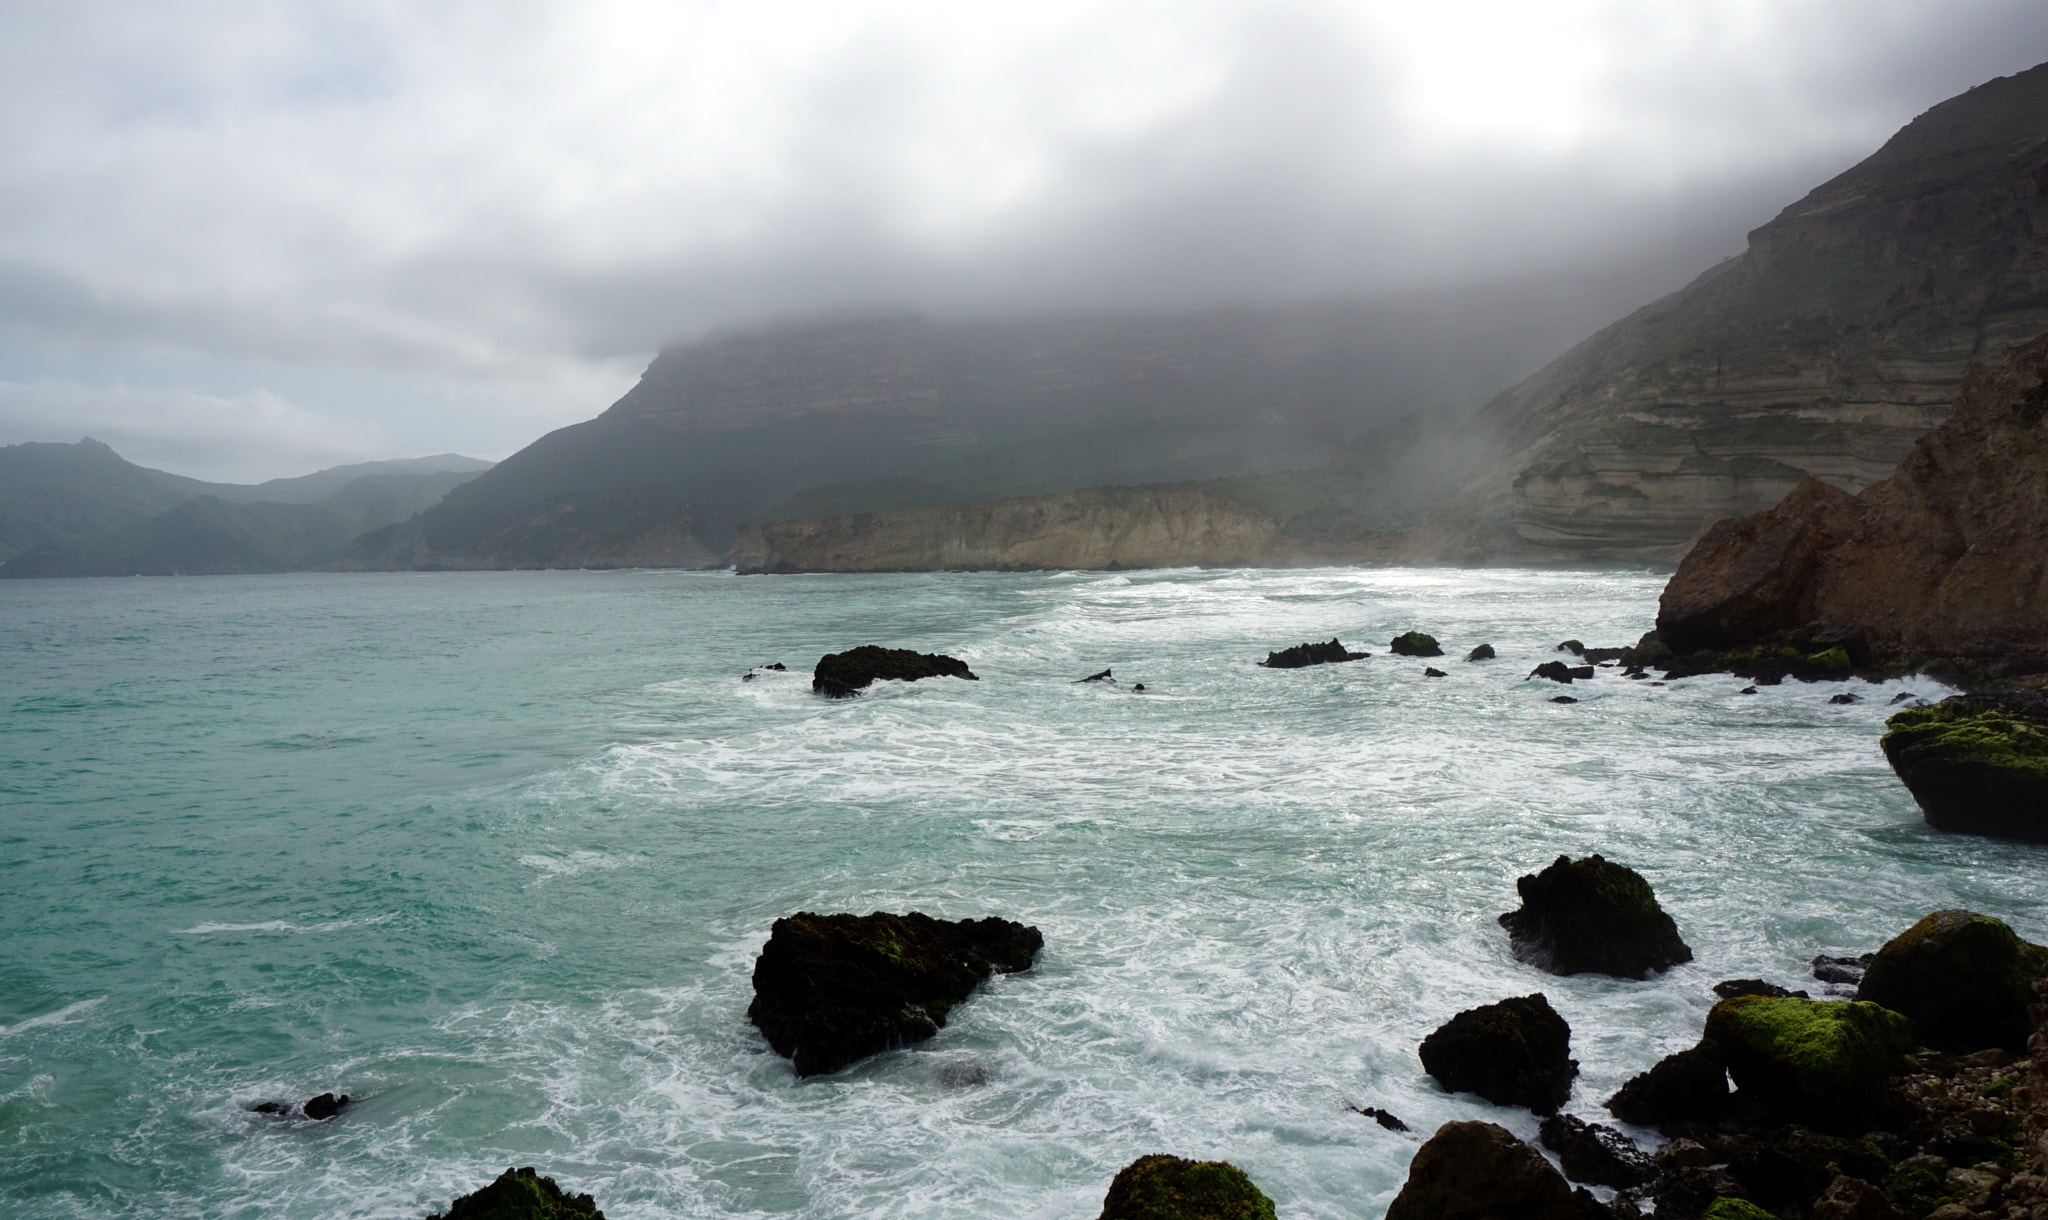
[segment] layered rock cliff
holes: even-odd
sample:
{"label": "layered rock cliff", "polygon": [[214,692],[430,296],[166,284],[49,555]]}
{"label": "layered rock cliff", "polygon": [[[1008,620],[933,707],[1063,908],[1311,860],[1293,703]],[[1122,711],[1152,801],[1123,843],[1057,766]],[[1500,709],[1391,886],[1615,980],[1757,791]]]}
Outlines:
{"label": "layered rock cliff", "polygon": [[1520,538],[1530,547],[1586,557],[1675,558],[1705,524],[1769,507],[1809,476],[1852,492],[1885,476],[1923,432],[1940,423],[1969,363],[2048,329],[2048,64],[1974,88],[1925,112],[1865,161],[1816,189],[1750,235],[1748,251],[1595,336],[1490,404],[1483,418],[1503,439],[1505,456],[1492,487]]}
{"label": "layered rock cliff", "polygon": [[2048,389],[2048,334],[2009,352],[1998,366],[1971,368],[1946,422],[1918,441],[1894,475],[1854,495],[1815,479],[1807,480],[1769,511],[1720,522],[1692,547],[1662,595],[1657,632],[1677,651],[1740,648],[1778,632],[1813,625],[1862,628],[1875,648],[1898,656],[1925,653],[2023,662],[2036,669],[2048,656]]}

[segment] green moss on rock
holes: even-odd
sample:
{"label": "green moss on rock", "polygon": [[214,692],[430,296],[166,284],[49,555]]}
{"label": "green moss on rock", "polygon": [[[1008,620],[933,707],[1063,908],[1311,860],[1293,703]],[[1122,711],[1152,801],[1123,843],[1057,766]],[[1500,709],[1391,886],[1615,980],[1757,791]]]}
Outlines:
{"label": "green moss on rock", "polygon": [[605,1220],[589,1194],[572,1196],[560,1189],[552,1178],[539,1176],[533,1167],[508,1169],[489,1185],[454,1200],[446,1212],[430,1216],[427,1220]]}
{"label": "green moss on rock", "polygon": [[1723,1196],[1715,1199],[1702,1214],[1701,1220],[1778,1220],[1774,1215],[1753,1203],[1745,1200]]}
{"label": "green moss on rock", "polygon": [[2034,985],[2048,970],[2040,949],[2023,941],[2001,920],[1965,910],[1935,911],[1884,945],[1873,960],[1859,986],[1856,998],[1885,1006],[1911,1018],[1921,1039],[1937,1049],[1966,1053],[1994,1046],[2022,1054],[2033,1027],[2026,1010],[2034,1000]]}
{"label": "green moss on rock", "polygon": [[1389,648],[1394,654],[1424,657],[1442,656],[1443,652],[1437,640],[1428,634],[1411,630],[1395,637],[1390,641]]}
{"label": "green moss on rock", "polygon": [[1930,707],[1910,708],[1891,717],[1880,743],[1889,762],[1922,809],[1926,823],[1939,829],[2048,843],[2048,700],[2033,694],[1957,695]]}
{"label": "green moss on rock", "polygon": [[1738,1089],[1775,1104],[1787,1115],[1829,1130],[1855,1124],[1875,1101],[1889,1079],[1905,1068],[1904,1056],[1917,1045],[1908,1019],[1874,1003],[1749,996],[1720,1001],[1709,1013],[1704,1036],[1721,1047]]}
{"label": "green moss on rock", "polygon": [[1099,1220],[1275,1220],[1275,1204],[1237,1167],[1226,1161],[1195,1161],[1168,1155],[1147,1155],[1120,1169],[1108,1190]]}
{"label": "green moss on rock", "polygon": [[1521,876],[1516,885],[1524,907],[1499,917],[1519,958],[1560,975],[1593,972],[1637,979],[1692,959],[1693,953],[1680,937],[1673,919],[1663,911],[1647,881],[1632,870],[1595,854],[1576,861],[1562,855],[1539,874]]}

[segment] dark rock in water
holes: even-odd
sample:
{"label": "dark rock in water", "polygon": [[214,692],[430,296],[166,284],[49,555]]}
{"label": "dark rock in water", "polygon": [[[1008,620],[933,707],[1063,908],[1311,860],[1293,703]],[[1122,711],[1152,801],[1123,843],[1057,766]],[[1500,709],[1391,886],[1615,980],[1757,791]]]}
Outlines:
{"label": "dark rock in water", "polygon": [[1446,672],[1430,667],[1426,667],[1422,674],[1427,678],[1443,678],[1448,676]]}
{"label": "dark rock in water", "polygon": [[787,668],[782,662],[757,666],[742,675],[742,681],[752,681],[764,672],[786,672]]}
{"label": "dark rock in water", "polygon": [[571,1196],[559,1188],[553,1179],[539,1176],[532,1167],[507,1170],[488,1186],[455,1199],[447,1211],[430,1217],[426,1220],[604,1220],[589,1193]]}
{"label": "dark rock in water", "polygon": [[1890,718],[1880,744],[1889,762],[1923,811],[1926,824],[1941,830],[2048,843],[2048,694],[2012,692],[1953,696],[1933,706],[1904,709]]}
{"label": "dark rock in water", "polygon": [[1269,652],[1267,660],[1259,663],[1262,667],[1290,669],[1330,663],[1353,661],[1368,658],[1369,653],[1348,651],[1337,638],[1317,645],[1305,643],[1276,652]]}
{"label": "dark rock in water", "polygon": [[1581,641],[1573,639],[1561,642],[1554,651],[1568,652],[1575,656],[1583,655],[1585,648]]}
{"label": "dark rock in water", "polygon": [[350,1098],[348,1094],[337,1095],[330,1093],[325,1093],[304,1102],[302,1108],[307,1117],[317,1120],[323,1120],[333,1117],[349,1104]]}
{"label": "dark rock in water", "polygon": [[1703,1039],[1720,1045],[1733,1079],[1743,1096],[1760,1100],[1787,1119],[1831,1131],[1860,1129],[1890,1078],[1905,1069],[1904,1057],[1917,1044],[1908,1019],[1874,1003],[1785,998],[1743,997],[1719,1001],[1709,1013]]}
{"label": "dark rock in water", "polygon": [[1832,696],[1829,700],[1830,705],[1849,705],[1862,702],[1860,697],[1853,693],[1844,692]]}
{"label": "dark rock in water", "polygon": [[1549,701],[1554,703],[1569,704],[1574,704],[1579,701],[1574,697],[1565,695],[1553,696]]}
{"label": "dark rock in water", "polygon": [[1411,630],[1393,638],[1389,645],[1390,651],[1397,655],[1404,655],[1422,657],[1433,657],[1443,655],[1443,651],[1434,637],[1418,631]]}
{"label": "dark rock in water", "polygon": [[1560,1173],[1537,1151],[1497,1124],[1467,1121],[1446,1123],[1415,1153],[1404,1185],[1386,1212],[1385,1220],[1587,1220],[1605,1213],[1586,1191],[1574,1191]]}
{"label": "dark rock in water", "polygon": [[1226,1161],[1198,1162],[1168,1155],[1147,1155],[1119,1170],[1108,1191],[1098,1220],[1275,1220],[1273,1201],[1261,1192],[1243,1171]]}
{"label": "dark rock in water", "polygon": [[872,645],[865,645],[840,653],[828,654],[819,661],[814,672],[813,689],[833,698],[852,697],[877,680],[915,681],[931,677],[948,676],[974,681],[978,679],[962,661],[942,654],[924,654],[904,649],[887,649]]}
{"label": "dark rock in water", "polygon": [[1569,1057],[1570,1029],[1540,992],[1461,1012],[1423,1040],[1419,1054],[1426,1071],[1451,1092],[1472,1092],[1495,1104],[1525,1106],[1539,1114],[1553,1114],[1568,1096],[1579,1065]]}
{"label": "dark rock in water", "polygon": [[1347,1106],[1351,1112],[1374,1119],[1384,1129],[1397,1132],[1406,1132],[1410,1130],[1409,1126],[1396,1116],[1385,1110],[1375,1107],[1365,1107]]}
{"label": "dark rock in water", "polygon": [[1655,1163],[1626,1136],[1607,1126],[1587,1123],[1573,1116],[1553,1115],[1541,1121],[1540,1136],[1543,1146],[1558,1154],[1565,1176],[1572,1180],[1626,1190],[1647,1184],[1655,1175]]}
{"label": "dark rock in water", "polygon": [[1603,664],[1620,661],[1633,654],[1633,649],[1626,647],[1590,647],[1582,649],[1579,655],[1586,662]]}
{"label": "dark rock in water", "polygon": [[270,1115],[287,1115],[292,1112],[293,1106],[288,1102],[266,1101],[252,1107],[252,1112]]}
{"label": "dark rock in water", "polygon": [[1758,693],[1757,687],[1753,685],[1741,689],[1738,693],[1744,695],[1754,695]]}
{"label": "dark rock in water", "polygon": [[1647,1126],[1717,1119],[1727,1107],[1729,1095],[1725,1058],[1717,1045],[1704,1041],[1694,1047],[1663,1058],[1650,1069],[1627,1082],[1604,1106],[1621,1121]]}
{"label": "dark rock in water", "polygon": [[1895,695],[1893,699],[1889,701],[1888,706],[1895,706],[1901,703],[1910,703],[1914,706],[1926,706],[1926,702],[1913,692],[1903,691]]}
{"label": "dark rock in water", "polygon": [[984,1086],[993,1079],[993,1072],[983,1064],[968,1062],[952,1062],[939,1065],[934,1074],[940,1083],[953,1088],[972,1088]]}
{"label": "dark rock in water", "polygon": [[1114,681],[1111,670],[1107,668],[1098,673],[1076,680],[1076,684],[1089,683],[1103,681]]}
{"label": "dark rock in water", "polygon": [[928,1039],[943,1026],[950,1011],[990,974],[1027,970],[1044,941],[1036,928],[997,918],[952,922],[936,920],[920,912],[822,915],[806,912],[777,920],[753,971],[754,999],[747,1014],[777,1052],[790,1058],[799,1077],[831,1072],[874,1053]]}
{"label": "dark rock in water", "polygon": [[1649,884],[1630,868],[1609,862],[1597,854],[1573,861],[1562,855],[1539,874],[1521,876],[1516,885],[1524,906],[1498,918],[1508,931],[1517,957],[1552,973],[1563,975],[1592,972],[1637,979],[1692,959],[1692,952],[1679,936],[1674,920],[1661,909]]}
{"label": "dark rock in water", "polygon": [[1911,1019],[1922,1041],[1937,1049],[1965,1053],[1996,1047],[2016,1054],[2024,1052],[2034,1026],[2026,1010],[2036,999],[2033,985],[2045,974],[2042,949],[2023,941],[2001,920],[1964,910],[1945,910],[1932,913],[1881,947],[1862,978],[1855,998],[1884,1006]]}
{"label": "dark rock in water", "polygon": [[1807,998],[1806,991],[1793,991],[1760,979],[1740,979],[1725,981],[1715,984],[1712,989],[1718,997],[1726,999],[1749,995],[1777,998],[1792,997]]}
{"label": "dark rock in water", "polygon": [[1813,960],[1812,976],[1822,982],[1838,984],[1860,983],[1864,973],[1875,957],[1875,953],[1866,953],[1855,957],[1838,957],[1818,954]]}
{"label": "dark rock in water", "polygon": [[1482,643],[1471,650],[1464,659],[1469,662],[1496,658],[1496,651],[1490,643]]}
{"label": "dark rock in water", "polygon": [[1540,664],[1531,671],[1527,678],[1543,678],[1562,683],[1571,683],[1574,679],[1572,668],[1560,661],[1551,661]]}
{"label": "dark rock in water", "polygon": [[1145,684],[1141,683],[1136,683],[1132,688],[1133,692],[1140,693],[1147,691]]}

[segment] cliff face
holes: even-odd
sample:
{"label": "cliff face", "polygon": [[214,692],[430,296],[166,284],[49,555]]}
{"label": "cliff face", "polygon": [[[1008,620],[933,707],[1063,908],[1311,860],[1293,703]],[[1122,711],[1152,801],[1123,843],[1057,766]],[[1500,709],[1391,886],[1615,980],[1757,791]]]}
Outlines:
{"label": "cliff face", "polygon": [[1097,569],[1196,566],[1237,566],[1270,561],[1278,536],[1278,521],[1245,505],[1188,488],[1112,488],[946,506],[761,524],[747,527],[728,558],[743,572]]}
{"label": "cliff face", "polygon": [[1490,404],[1483,417],[1504,439],[1512,485],[1508,498],[1515,530],[1530,546],[1591,557],[1673,557],[1706,523],[1773,505],[1809,476],[1853,492],[1885,476],[1923,432],[1940,423],[1969,363],[2048,329],[2048,64],[1979,87],[1928,110],[1868,159],[1817,189],[1751,234],[1747,252],[1595,336]]}
{"label": "cliff face", "polygon": [[1947,422],[1919,440],[1894,475],[1854,495],[1811,479],[1771,510],[1716,525],[1692,548],[1662,595],[1657,630],[1678,651],[1740,647],[1778,630],[1817,624],[1834,627],[1861,626],[1878,647],[1897,653],[1928,652],[1983,657],[2048,656],[2048,421],[2048,334],[2010,352],[1998,367],[1970,369]]}

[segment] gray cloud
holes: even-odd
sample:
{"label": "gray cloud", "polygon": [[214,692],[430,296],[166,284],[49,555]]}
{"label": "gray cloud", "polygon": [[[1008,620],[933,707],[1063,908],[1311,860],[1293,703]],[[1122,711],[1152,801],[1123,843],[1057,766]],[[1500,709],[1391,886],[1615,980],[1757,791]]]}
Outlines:
{"label": "gray cloud", "polygon": [[[1443,6],[1315,0],[1186,0],[967,6],[911,0],[729,4],[231,3],[164,0],[130,4],[0,3],[10,35],[0,53],[0,359],[14,379],[0,442],[89,419],[96,386],[116,405],[126,372],[147,364],[153,392],[180,393],[179,369],[210,370],[180,419],[272,396],[319,446],[507,451],[538,431],[600,410],[657,343],[775,314],[887,302],[942,312],[1177,306],[1403,292],[1548,276],[1623,309],[1740,249],[1741,235],[1943,97],[2048,56],[2048,12],[2034,0],[1687,0]],[[234,446],[239,429],[192,426],[222,465],[311,460],[282,440]],[[387,379],[378,393],[349,398],[365,373]]]}

